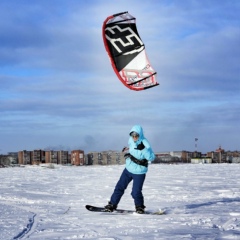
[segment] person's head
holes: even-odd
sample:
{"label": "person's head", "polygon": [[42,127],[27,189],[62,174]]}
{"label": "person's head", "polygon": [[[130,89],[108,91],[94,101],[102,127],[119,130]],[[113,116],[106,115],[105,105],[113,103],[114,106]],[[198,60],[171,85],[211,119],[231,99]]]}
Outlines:
{"label": "person's head", "polygon": [[134,125],[131,130],[129,134],[133,140],[135,142],[139,141],[141,142],[144,137],[143,132],[143,130],[141,126],[139,125]]}
{"label": "person's head", "polygon": [[132,137],[134,142],[136,142],[139,138],[139,134],[137,132],[133,131],[130,133],[131,138]]}

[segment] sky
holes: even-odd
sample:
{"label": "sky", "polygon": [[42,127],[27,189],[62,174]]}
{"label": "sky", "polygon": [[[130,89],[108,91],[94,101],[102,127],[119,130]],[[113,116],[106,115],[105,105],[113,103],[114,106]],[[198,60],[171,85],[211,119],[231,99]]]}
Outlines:
{"label": "sky", "polygon": [[[240,26],[240,1],[236,0],[221,1],[215,0],[207,1],[187,0],[179,1],[169,0],[149,1],[127,0],[116,1],[110,0],[93,0],[89,1],[71,0],[45,0],[37,1],[1,0],[0,5],[0,14],[3,19],[0,24],[0,154],[15,151],[41,149],[65,150],[82,149],[87,153],[91,151],[120,150],[127,144],[129,132],[133,125],[139,124],[143,127],[145,135],[155,152],[188,150],[193,152],[197,142],[197,150],[204,153],[215,150],[220,146],[226,150],[240,150]],[[133,91],[127,88],[119,81],[112,68],[105,50],[102,38],[102,24],[109,15],[127,11],[136,18],[139,35],[144,43],[148,57],[157,74],[159,86],[143,91]]]}

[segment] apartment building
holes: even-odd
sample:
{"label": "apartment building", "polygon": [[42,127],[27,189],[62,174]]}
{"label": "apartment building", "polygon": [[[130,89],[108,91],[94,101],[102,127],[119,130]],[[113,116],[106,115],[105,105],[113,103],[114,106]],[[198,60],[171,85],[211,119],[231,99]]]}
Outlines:
{"label": "apartment building", "polygon": [[40,149],[39,150],[35,150],[31,151],[32,159],[32,164],[36,165],[34,164],[38,165],[42,163],[46,163],[45,155],[45,151]]}
{"label": "apartment building", "polygon": [[219,148],[214,151],[210,152],[207,153],[207,157],[209,157],[211,158],[213,163],[233,163],[237,162],[237,158],[240,158],[240,152],[238,151],[226,151],[219,146]]}
{"label": "apartment building", "polygon": [[22,165],[32,164],[32,156],[31,151],[23,150],[24,151],[19,151],[18,154],[18,163]]}
{"label": "apartment building", "polygon": [[58,156],[57,154],[58,158],[58,164],[64,164],[62,165],[67,164],[71,163],[70,162],[70,158],[71,159],[69,155],[68,151],[65,151],[61,150],[57,152]]}
{"label": "apartment building", "polygon": [[192,158],[199,158],[203,155],[202,154],[201,152],[194,151],[196,152],[191,152],[184,150],[180,151],[176,151],[160,152],[155,153],[156,157],[156,158],[154,161],[154,163],[166,163],[175,162],[190,163]]}
{"label": "apartment building", "polygon": [[45,151],[45,163],[49,163],[58,164],[58,151],[48,150],[50,151]]}
{"label": "apartment building", "polygon": [[85,164],[84,159],[84,151],[82,150],[75,150],[71,151],[71,164],[74,165],[78,165],[76,166],[83,165]]}
{"label": "apartment building", "polygon": [[86,164],[89,165],[109,165],[124,164],[125,162],[124,153],[118,151],[114,151],[108,150],[110,151],[95,152],[91,152],[86,155]]}

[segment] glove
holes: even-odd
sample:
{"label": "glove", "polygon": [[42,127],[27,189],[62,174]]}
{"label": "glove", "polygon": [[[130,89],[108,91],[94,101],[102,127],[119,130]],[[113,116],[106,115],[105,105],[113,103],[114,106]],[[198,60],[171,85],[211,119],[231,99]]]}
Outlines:
{"label": "glove", "polygon": [[134,149],[143,150],[145,148],[144,144],[141,142],[137,147],[137,148]]}
{"label": "glove", "polygon": [[124,153],[124,158],[127,159],[127,158],[132,156],[131,155],[130,153],[126,153],[125,155]]}
{"label": "glove", "polygon": [[128,147],[124,147],[122,150],[122,152],[123,152],[129,149]]}

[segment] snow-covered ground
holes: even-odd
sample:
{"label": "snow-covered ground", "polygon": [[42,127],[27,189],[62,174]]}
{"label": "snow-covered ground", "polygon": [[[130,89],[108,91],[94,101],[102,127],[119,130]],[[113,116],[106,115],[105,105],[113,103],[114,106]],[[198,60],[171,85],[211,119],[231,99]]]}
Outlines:
{"label": "snow-covered ground", "polygon": [[[119,215],[89,212],[85,209],[85,205],[89,204],[102,206],[106,204],[122,171],[125,166],[85,166],[79,167],[55,165],[54,169],[38,166],[17,167],[0,169],[0,240],[17,239],[95,239],[124,239],[129,240],[134,239],[172,239],[176,240],[183,239],[240,239],[240,164],[158,165],[150,165],[143,191],[147,208],[151,210],[166,209],[167,215],[141,215],[137,214],[127,215]],[[119,208],[134,209],[133,201],[130,195],[131,184],[120,202]]]}

